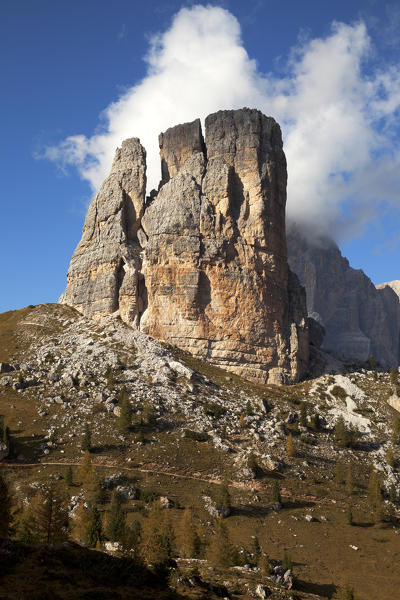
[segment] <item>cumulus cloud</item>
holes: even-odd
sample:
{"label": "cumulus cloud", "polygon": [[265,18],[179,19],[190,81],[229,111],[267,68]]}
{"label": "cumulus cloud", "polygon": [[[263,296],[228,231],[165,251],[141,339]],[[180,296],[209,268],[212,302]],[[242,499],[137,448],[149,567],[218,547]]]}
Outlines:
{"label": "cumulus cloud", "polygon": [[400,103],[400,69],[394,66],[366,75],[365,66],[371,52],[371,41],[363,22],[351,25],[336,23],[327,37],[305,41],[291,51],[285,77],[260,74],[255,60],[251,59],[243,46],[240,24],[230,12],[220,7],[198,5],[178,11],[168,30],[152,38],[146,58],[148,74],[102,112],[100,131],[89,137],[81,135],[70,136],[57,145],[46,149],[44,155],[64,167],[73,164],[96,191],[110,168],[115,148],[127,137],[138,136],[147,150],[149,189],[157,187],[160,176],[158,152],[158,134],[173,125],[201,117],[220,109],[255,107],[276,118],[282,126],[289,173],[288,192],[288,214],[290,219],[299,223],[307,222],[323,233],[331,232],[335,224],[342,232],[371,217],[371,208],[381,201],[398,202],[400,150],[396,145],[397,121]]}

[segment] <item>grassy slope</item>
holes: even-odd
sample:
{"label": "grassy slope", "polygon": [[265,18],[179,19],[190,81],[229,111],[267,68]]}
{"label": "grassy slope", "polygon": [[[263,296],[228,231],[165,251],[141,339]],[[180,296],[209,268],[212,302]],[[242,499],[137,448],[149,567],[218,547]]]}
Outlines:
{"label": "grassy slope", "polygon": [[[278,514],[270,510],[273,476],[267,475],[257,482],[257,499],[249,486],[238,487],[232,483],[230,488],[234,507],[233,514],[226,521],[233,540],[237,545],[250,546],[252,536],[256,534],[271,559],[281,559],[285,548],[293,559],[303,598],[312,593],[325,597],[331,597],[335,585],[348,583],[354,587],[361,600],[393,600],[400,586],[400,572],[394,568],[400,556],[400,541],[398,532],[388,525],[372,525],[365,498],[369,472],[363,451],[352,453],[351,460],[354,468],[355,492],[351,499],[357,526],[351,527],[346,522],[345,511],[349,497],[343,486],[333,482],[336,458],[333,452],[331,459],[314,457],[305,444],[299,446],[299,456],[287,461],[295,469],[280,476],[286,507]],[[193,506],[207,529],[210,518],[204,511],[203,495],[216,496],[219,486],[211,481],[229,475],[235,481],[235,472],[230,456],[215,449],[211,444],[185,439],[176,431],[164,432],[149,431],[145,436],[152,442],[142,446],[132,444],[134,433],[121,445],[112,444],[113,430],[103,429],[102,438],[93,439],[98,451],[93,455],[99,464],[104,463],[99,469],[101,475],[123,471],[133,484],[143,489],[152,489],[173,499],[182,506]],[[32,481],[47,481],[51,475],[65,474],[67,466],[47,466],[37,462],[76,462],[81,458],[76,440],[61,445],[47,457],[37,455],[37,451],[43,432],[44,423],[37,417],[36,400],[25,398],[10,388],[0,388],[0,411],[11,428],[17,451],[35,463],[28,467],[8,466],[3,469],[10,481],[18,486],[16,496],[23,497]],[[29,308],[0,315],[0,360],[21,360],[29,349],[31,337],[57,335],[57,314],[73,318],[75,310],[55,305],[43,305],[44,325],[16,335],[18,323],[29,315]],[[229,382],[224,372],[190,357],[184,357],[187,362],[217,384],[226,386],[239,394],[241,389],[252,390],[257,396],[265,396],[282,405],[295,395],[310,388],[309,381],[289,389],[253,385],[229,374]],[[143,519],[140,501],[127,506],[130,519]],[[302,462],[308,460],[307,479],[302,481],[294,475],[296,468],[303,470]],[[70,495],[79,492],[79,487],[67,489],[63,479],[56,484]],[[62,408],[54,404],[50,417],[57,421]],[[173,518],[177,525],[183,510],[172,509]],[[150,471],[164,471],[188,476],[187,479]],[[303,519],[306,514],[312,514],[318,521],[309,523]],[[364,387],[370,386],[372,395],[377,384],[365,382]],[[359,547],[358,552],[350,548],[350,544]],[[351,457],[344,451],[344,462]]]}

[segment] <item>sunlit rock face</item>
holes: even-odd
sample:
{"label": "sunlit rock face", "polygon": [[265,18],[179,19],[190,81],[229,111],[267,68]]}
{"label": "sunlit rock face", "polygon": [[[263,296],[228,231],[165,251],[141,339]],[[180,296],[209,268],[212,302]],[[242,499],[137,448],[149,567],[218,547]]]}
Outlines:
{"label": "sunlit rock face", "polygon": [[286,256],[285,219],[286,189],[286,164],[279,125],[275,121],[256,110],[244,109],[235,111],[221,111],[206,117],[204,141],[199,120],[172,128],[159,136],[162,176],[158,192],[145,204],[145,154],[138,141],[134,140],[135,151],[129,154],[130,160],[118,171],[115,166],[89,210],[82,239],[74,254],[68,276],[68,286],[62,300],[93,316],[119,311],[122,318],[157,339],[164,340],[213,363],[255,381],[273,383],[296,382],[305,371],[308,361],[308,336],[305,296],[296,276],[289,271]]}

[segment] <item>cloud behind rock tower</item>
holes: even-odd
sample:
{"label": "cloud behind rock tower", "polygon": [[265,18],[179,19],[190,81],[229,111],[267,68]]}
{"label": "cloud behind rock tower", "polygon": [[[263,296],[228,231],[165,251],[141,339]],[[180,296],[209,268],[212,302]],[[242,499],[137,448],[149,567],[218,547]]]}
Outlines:
{"label": "cloud behind rock tower", "polygon": [[383,200],[398,204],[400,150],[396,141],[398,130],[396,116],[400,103],[400,68],[393,66],[366,74],[364,67],[371,53],[371,41],[363,22],[350,25],[336,23],[327,37],[306,41],[294,48],[283,77],[261,74],[254,60],[250,58],[242,42],[240,25],[235,16],[221,7],[198,5],[178,11],[167,31],[152,37],[146,58],[147,75],[102,111],[100,131],[92,136],[73,135],[44,151],[44,156],[64,166],[74,165],[96,191],[109,170],[115,150],[129,136],[139,137],[147,152],[149,190],[157,186],[161,176],[158,154],[158,134],[178,122],[186,122],[221,109],[255,107],[277,119],[282,126],[289,173],[288,190],[288,217],[298,223],[305,223],[322,233],[331,232],[334,225],[344,231],[371,218],[377,202]]}

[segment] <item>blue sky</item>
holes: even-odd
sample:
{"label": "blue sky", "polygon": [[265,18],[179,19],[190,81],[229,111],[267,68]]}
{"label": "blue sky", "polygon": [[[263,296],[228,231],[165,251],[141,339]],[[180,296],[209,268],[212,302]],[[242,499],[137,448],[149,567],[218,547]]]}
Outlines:
{"label": "blue sky", "polygon": [[223,108],[255,105],[280,121],[283,130],[289,170],[288,209],[294,220],[309,220],[312,229],[333,234],[354,268],[362,268],[375,283],[400,278],[399,258],[400,244],[400,156],[399,115],[400,93],[399,54],[400,5],[391,1],[271,0],[248,2],[228,1],[199,6],[188,2],[73,0],[6,0],[0,4],[1,126],[1,167],[2,181],[1,232],[2,278],[0,311],[56,300],[65,287],[67,267],[73,251],[80,238],[84,216],[93,191],[107,171],[110,158],[121,137],[138,136],[148,144],[150,182],[156,181],[156,134],[163,128]]}

